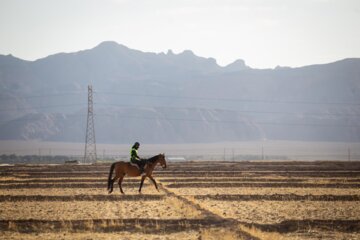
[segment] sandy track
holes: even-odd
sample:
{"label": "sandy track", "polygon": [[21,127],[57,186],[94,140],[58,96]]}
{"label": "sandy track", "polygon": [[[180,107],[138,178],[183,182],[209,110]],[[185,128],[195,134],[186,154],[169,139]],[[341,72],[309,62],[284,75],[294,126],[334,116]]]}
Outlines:
{"label": "sandy track", "polygon": [[282,187],[301,188],[315,188],[313,187],[320,188],[353,188],[357,189],[360,188],[360,184],[356,184],[350,183],[352,184],[331,183],[327,184],[305,183],[240,183],[236,182],[226,183],[221,183],[217,182],[211,183],[203,183],[200,182],[196,183],[174,183],[166,185],[166,187],[171,188],[186,188],[190,187],[195,188],[202,188],[221,187],[225,188],[244,187],[251,187],[258,188],[262,187],[273,188],[279,187],[284,188]]}
{"label": "sandy track", "polygon": [[163,195],[150,195],[145,195],[57,195],[59,196],[53,195],[0,195],[0,202],[11,202],[22,201],[31,202],[35,201],[38,202],[49,201],[47,202],[56,201],[62,202],[75,201],[111,201],[109,202],[116,201],[120,202],[123,201],[159,201],[164,199],[166,197]]}
{"label": "sandy track", "polygon": [[[0,196],[5,195],[25,195],[29,196],[38,195],[42,195],[49,196],[47,195],[57,196],[61,196],[65,195],[66,196],[71,195],[69,196],[78,195],[96,195],[120,196],[121,194],[117,184],[114,187],[114,192],[110,195],[108,195],[108,192],[106,188],[60,188],[56,187],[52,188],[30,188],[32,189],[27,188],[7,189],[0,189]],[[142,191],[143,195],[163,195],[164,193],[156,191],[156,189],[152,186],[148,187],[143,187]],[[127,196],[128,195],[134,195],[139,196],[138,190],[138,186],[130,188],[123,188]]]}
{"label": "sandy track", "polygon": [[310,188],[285,188],[281,187],[271,188],[261,188],[245,187],[235,188],[237,187],[231,188],[222,188],[218,187],[208,188],[199,188],[194,187],[190,188],[172,188],[171,190],[178,195],[194,195],[195,192],[198,195],[244,195],[265,195],[282,194],[289,195],[287,194],[304,195],[360,195],[360,189],[352,188],[344,188],[346,189],[338,188],[316,188],[318,187]]}
{"label": "sandy track", "polygon": [[[53,179],[55,178],[50,179],[42,178],[37,178],[33,179],[29,178],[31,179],[26,179],[6,180],[0,180],[0,184],[18,184],[39,183],[64,183],[62,182],[71,183],[102,183],[107,181],[107,179],[105,178],[67,178]],[[137,178],[124,178],[124,183],[138,183],[141,181]]]}
{"label": "sandy track", "polygon": [[266,201],[360,201],[360,195],[306,195],[284,194],[262,195],[254,195],[256,194],[248,195],[222,195],[216,194],[218,195],[197,195],[193,196],[195,199],[208,200],[235,201],[257,201],[261,200]]}
{"label": "sandy track", "polygon": [[[10,184],[2,184],[0,185],[0,189],[7,189],[32,188],[98,188],[107,189],[107,184],[108,183],[105,182],[101,183],[40,183],[36,183]],[[141,183],[127,183],[125,182],[121,185],[124,187],[139,187]],[[150,184],[146,182],[143,187],[151,186],[150,185]]]}

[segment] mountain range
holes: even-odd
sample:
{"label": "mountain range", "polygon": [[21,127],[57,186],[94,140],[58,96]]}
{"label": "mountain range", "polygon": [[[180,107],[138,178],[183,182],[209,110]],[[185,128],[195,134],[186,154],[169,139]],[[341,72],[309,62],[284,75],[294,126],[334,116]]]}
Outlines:
{"label": "mountain range", "polygon": [[170,50],[166,53],[155,53],[138,51],[109,40],[91,49],[72,53],[60,53],[33,61],[26,61],[10,55],[0,55],[0,140],[24,140],[33,139],[49,141],[81,142],[85,140],[87,109],[87,89],[89,84],[93,86],[96,140],[103,143],[130,143],[137,141],[148,143],[179,143],[258,140],[263,139],[317,141],[360,141],[360,58],[344,59],[333,63],[312,65],[297,68],[285,67],[277,67],[273,69],[255,69],[248,66],[240,59],[224,67],[218,65],[215,59],[196,56],[190,49],[176,55]]}

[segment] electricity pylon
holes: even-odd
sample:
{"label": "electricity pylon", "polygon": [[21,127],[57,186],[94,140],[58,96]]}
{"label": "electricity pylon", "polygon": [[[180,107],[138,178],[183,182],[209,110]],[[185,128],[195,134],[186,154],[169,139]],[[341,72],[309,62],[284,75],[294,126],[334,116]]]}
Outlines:
{"label": "electricity pylon", "polygon": [[93,98],[92,85],[88,85],[88,105],[87,124],[86,133],[85,148],[84,163],[92,163],[96,162],[97,157],[96,152],[95,128],[94,125],[93,104]]}

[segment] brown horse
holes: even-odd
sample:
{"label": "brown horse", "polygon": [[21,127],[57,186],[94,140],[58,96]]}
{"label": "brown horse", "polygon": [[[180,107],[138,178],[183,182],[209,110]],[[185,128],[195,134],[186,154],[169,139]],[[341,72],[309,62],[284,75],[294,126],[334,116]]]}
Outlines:
{"label": "brown horse", "polygon": [[[132,165],[128,162],[119,161],[112,164],[110,168],[110,171],[108,179],[108,190],[110,194],[113,190],[113,185],[116,180],[119,179],[118,182],[120,190],[121,193],[124,194],[121,184],[122,184],[123,178],[127,175],[131,177],[136,177],[141,175],[138,167]],[[140,184],[139,193],[141,193],[142,186],[144,181],[146,177],[150,178],[154,185],[157,190],[159,191],[156,182],[152,176],[152,173],[155,167],[158,163],[164,168],[166,168],[165,154],[159,154],[147,160],[144,170],[145,175],[143,176],[142,176]],[[112,173],[115,168],[115,176],[112,180]]]}

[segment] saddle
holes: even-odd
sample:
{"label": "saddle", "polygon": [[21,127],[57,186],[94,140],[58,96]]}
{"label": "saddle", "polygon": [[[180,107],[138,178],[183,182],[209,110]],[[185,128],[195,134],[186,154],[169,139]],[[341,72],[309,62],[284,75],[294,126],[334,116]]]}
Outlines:
{"label": "saddle", "polygon": [[[138,164],[137,163],[133,163],[130,161],[129,163],[130,165],[135,167],[139,169],[140,171],[140,168]],[[145,168],[146,170],[147,162],[145,162],[144,166],[144,170]]]}
{"label": "saddle", "polygon": [[130,165],[135,167],[139,169],[140,169],[138,164],[130,162],[129,163]]}

